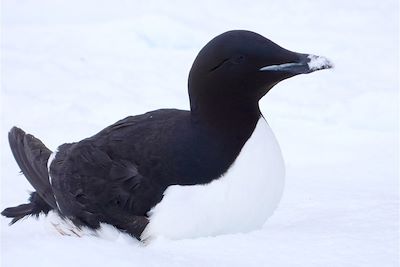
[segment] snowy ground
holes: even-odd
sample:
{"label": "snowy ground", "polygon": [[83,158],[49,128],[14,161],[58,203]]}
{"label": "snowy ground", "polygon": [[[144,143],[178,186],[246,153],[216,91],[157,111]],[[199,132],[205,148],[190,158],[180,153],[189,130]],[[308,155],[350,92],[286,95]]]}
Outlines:
{"label": "snowy ground", "polygon": [[297,77],[279,84],[261,101],[261,108],[281,144],[287,167],[287,177],[284,197],[277,211],[261,230],[250,233],[176,241],[160,239],[144,247],[134,240],[109,230],[102,238],[90,237],[78,238],[58,236],[45,219],[28,219],[11,227],[7,226],[8,220],[1,218],[1,266],[119,266],[398,266],[399,262],[398,121],[399,53],[398,0],[280,1],[144,1],[102,1],[2,0],[1,77],[1,209],[24,202],[31,187],[20,174],[8,148],[6,134],[10,127],[17,125],[40,138],[52,149],[63,142],[79,140],[126,116],[164,107],[188,108],[186,89],[187,73],[198,50],[213,36],[231,29],[249,29],[260,33],[288,49],[327,56],[336,64],[336,69]]}

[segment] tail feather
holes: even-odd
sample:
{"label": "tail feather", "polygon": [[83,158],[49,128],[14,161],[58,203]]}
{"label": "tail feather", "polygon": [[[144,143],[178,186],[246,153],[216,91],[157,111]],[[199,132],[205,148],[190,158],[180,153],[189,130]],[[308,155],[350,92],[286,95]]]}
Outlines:
{"label": "tail feather", "polygon": [[13,224],[24,217],[28,215],[31,215],[32,213],[33,208],[31,203],[27,203],[29,204],[22,204],[18,206],[14,207],[7,208],[4,210],[3,210],[1,214],[4,216],[9,218],[13,218],[9,225],[11,225]]}
{"label": "tail feather", "polygon": [[58,207],[49,181],[49,177],[47,167],[47,162],[52,152],[38,139],[31,135],[27,134],[21,129],[13,127],[9,133],[9,143],[14,157],[22,172],[34,188],[39,195],[50,206],[55,209]]}
{"label": "tail feather", "polygon": [[19,205],[19,206],[7,208],[1,212],[1,216],[2,215],[9,218],[13,218],[9,225],[11,225],[18,221],[26,216],[34,216],[38,217],[41,212],[42,214],[42,212],[46,214],[51,210],[51,207],[46,203],[43,200],[36,192],[32,192],[30,197],[29,199],[30,203],[24,204]]}
{"label": "tail feather", "polygon": [[9,143],[14,157],[22,172],[36,191],[32,193],[29,199],[30,203],[24,204],[14,207],[6,208],[1,214],[6,217],[13,218],[10,224],[13,224],[19,220],[26,216],[39,216],[40,212],[47,214],[52,209],[57,209],[56,201],[50,184],[47,166],[47,162],[52,152],[38,139],[31,135],[27,134],[21,129],[13,127],[9,133]]}

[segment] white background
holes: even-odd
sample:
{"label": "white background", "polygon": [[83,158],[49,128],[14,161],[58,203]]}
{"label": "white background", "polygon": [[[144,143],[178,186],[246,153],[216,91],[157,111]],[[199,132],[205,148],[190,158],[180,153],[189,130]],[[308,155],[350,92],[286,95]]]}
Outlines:
{"label": "white background", "polygon": [[399,20],[398,1],[356,0],[319,1],[273,0],[231,1],[123,1],[2,0],[1,65],[1,209],[25,202],[31,187],[19,171],[8,148],[7,132],[14,124],[39,137],[51,150],[65,142],[77,141],[94,134],[106,126],[126,116],[166,107],[188,109],[187,74],[197,52],[214,36],[231,29],[248,29],[259,33],[290,50],[327,56],[335,63],[336,69],[296,77],[278,84],[261,102],[261,108],[281,145],[287,168],[286,188],[280,207],[261,230],[249,233],[178,241],[159,239],[144,247],[134,240],[110,230],[102,238],[92,237],[77,238],[60,236],[50,227],[48,219],[28,219],[8,228],[8,219],[1,218],[1,266],[157,266],[397,266],[399,245],[398,202],[398,154]]}

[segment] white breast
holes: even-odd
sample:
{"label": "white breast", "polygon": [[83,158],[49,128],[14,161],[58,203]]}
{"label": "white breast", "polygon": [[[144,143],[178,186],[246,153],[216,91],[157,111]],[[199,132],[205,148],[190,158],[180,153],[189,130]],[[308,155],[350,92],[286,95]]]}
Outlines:
{"label": "white breast", "polygon": [[168,187],[161,202],[156,205],[149,213],[150,221],[142,235],[142,239],[159,236],[163,236],[172,239],[190,238],[204,236],[212,236],[231,233],[246,232],[260,228],[277,207],[283,191],[284,181],[284,164],[279,146],[267,122],[261,117],[252,135],[231,167],[226,174],[206,185],[181,186],[177,185]]}

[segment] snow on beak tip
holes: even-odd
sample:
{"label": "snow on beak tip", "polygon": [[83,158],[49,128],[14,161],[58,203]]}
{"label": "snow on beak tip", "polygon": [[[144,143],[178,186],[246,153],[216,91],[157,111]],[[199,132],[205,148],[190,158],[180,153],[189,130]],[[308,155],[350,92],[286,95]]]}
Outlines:
{"label": "snow on beak tip", "polygon": [[312,55],[308,55],[308,58],[311,60],[307,63],[309,68],[312,71],[334,68],[334,64],[328,59],[324,57],[320,56]]}

